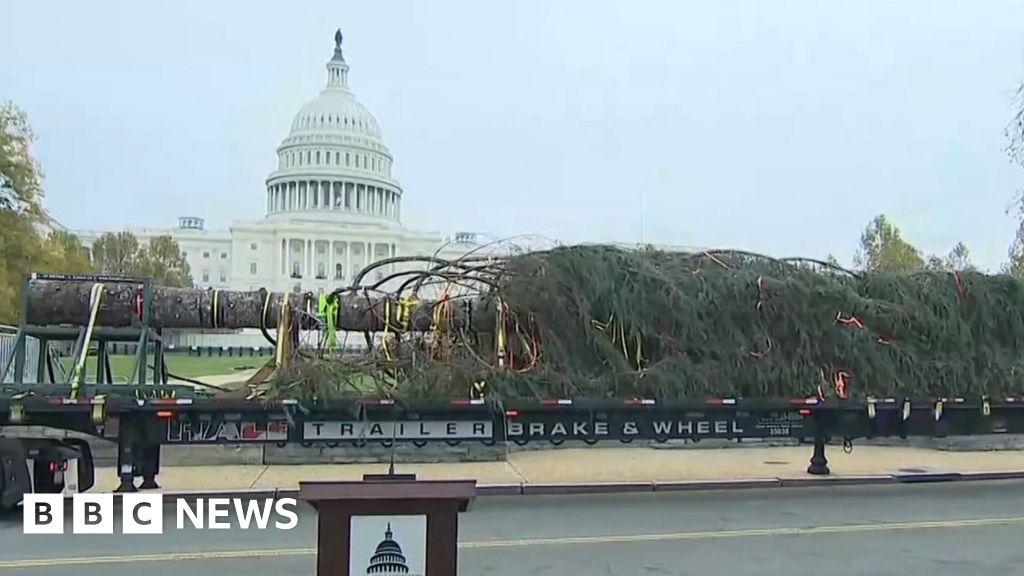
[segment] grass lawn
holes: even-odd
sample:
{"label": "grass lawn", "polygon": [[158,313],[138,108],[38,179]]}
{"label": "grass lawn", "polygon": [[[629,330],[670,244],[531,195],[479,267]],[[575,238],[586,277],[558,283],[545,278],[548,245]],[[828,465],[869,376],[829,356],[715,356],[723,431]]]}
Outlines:
{"label": "grass lawn", "polygon": [[[169,372],[176,375],[195,378],[205,376],[229,374],[239,370],[257,369],[267,362],[269,356],[220,357],[190,356],[179,354],[166,354],[165,358]],[[135,366],[135,357],[126,355],[112,355],[109,360],[115,381],[123,382],[128,380]],[[95,381],[96,367],[96,356],[91,356],[86,360],[87,381]],[[65,368],[70,372],[72,365],[72,358],[61,358]],[[152,354],[147,356],[147,362],[151,364],[153,360]]]}

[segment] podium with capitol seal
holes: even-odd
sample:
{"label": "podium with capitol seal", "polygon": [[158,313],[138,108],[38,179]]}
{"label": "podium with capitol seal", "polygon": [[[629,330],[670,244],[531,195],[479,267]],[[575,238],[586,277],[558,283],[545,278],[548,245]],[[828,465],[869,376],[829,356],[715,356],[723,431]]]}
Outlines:
{"label": "podium with capitol seal", "polygon": [[362,481],[304,481],[299,484],[299,499],[307,501],[316,509],[318,515],[316,557],[316,576],[456,576],[459,513],[467,510],[476,493],[476,480],[417,480],[415,474],[387,474],[383,475],[365,475]]}

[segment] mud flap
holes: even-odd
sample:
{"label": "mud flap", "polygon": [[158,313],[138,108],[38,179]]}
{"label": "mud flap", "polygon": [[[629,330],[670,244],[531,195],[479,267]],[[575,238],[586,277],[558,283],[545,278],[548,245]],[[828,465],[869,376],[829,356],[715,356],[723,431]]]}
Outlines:
{"label": "mud flap", "polygon": [[70,447],[76,450],[79,454],[77,458],[77,470],[78,492],[85,492],[94,486],[95,480],[95,467],[90,445],[86,440],[79,438],[67,438],[62,441]]}
{"label": "mud flap", "polygon": [[0,438],[0,511],[13,509],[23,498],[25,494],[31,492],[31,481],[28,468],[25,447],[21,439]]}

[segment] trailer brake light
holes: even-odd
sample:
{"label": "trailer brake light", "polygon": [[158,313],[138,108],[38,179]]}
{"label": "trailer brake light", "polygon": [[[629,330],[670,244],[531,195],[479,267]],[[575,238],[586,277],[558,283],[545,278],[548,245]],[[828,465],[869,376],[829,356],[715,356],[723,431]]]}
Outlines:
{"label": "trailer brake light", "polygon": [[171,418],[173,415],[173,411],[167,410],[156,411],[156,416],[160,418]]}

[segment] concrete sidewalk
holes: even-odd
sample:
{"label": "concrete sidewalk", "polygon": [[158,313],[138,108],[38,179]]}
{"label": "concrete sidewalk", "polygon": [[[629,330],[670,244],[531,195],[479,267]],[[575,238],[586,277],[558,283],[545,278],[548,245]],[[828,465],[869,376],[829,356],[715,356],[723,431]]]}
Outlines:
{"label": "concrete sidewalk", "polygon": [[[421,464],[398,464],[395,471],[407,473],[414,472],[422,479],[470,478],[487,485],[543,486],[606,483],[639,483],[720,482],[814,478],[806,474],[811,448],[797,447],[681,451],[640,448],[568,449],[512,453],[507,461]],[[831,446],[827,453],[833,478],[837,480],[922,473],[955,473],[1024,472],[1024,452],[951,452],[899,447],[858,447],[849,455]],[[335,464],[274,466],[252,465],[218,466],[162,466],[158,481],[164,492],[206,490],[295,489],[301,480],[359,480],[364,473],[386,473],[387,464]],[[117,485],[115,468],[97,469],[97,490],[110,491]]]}

